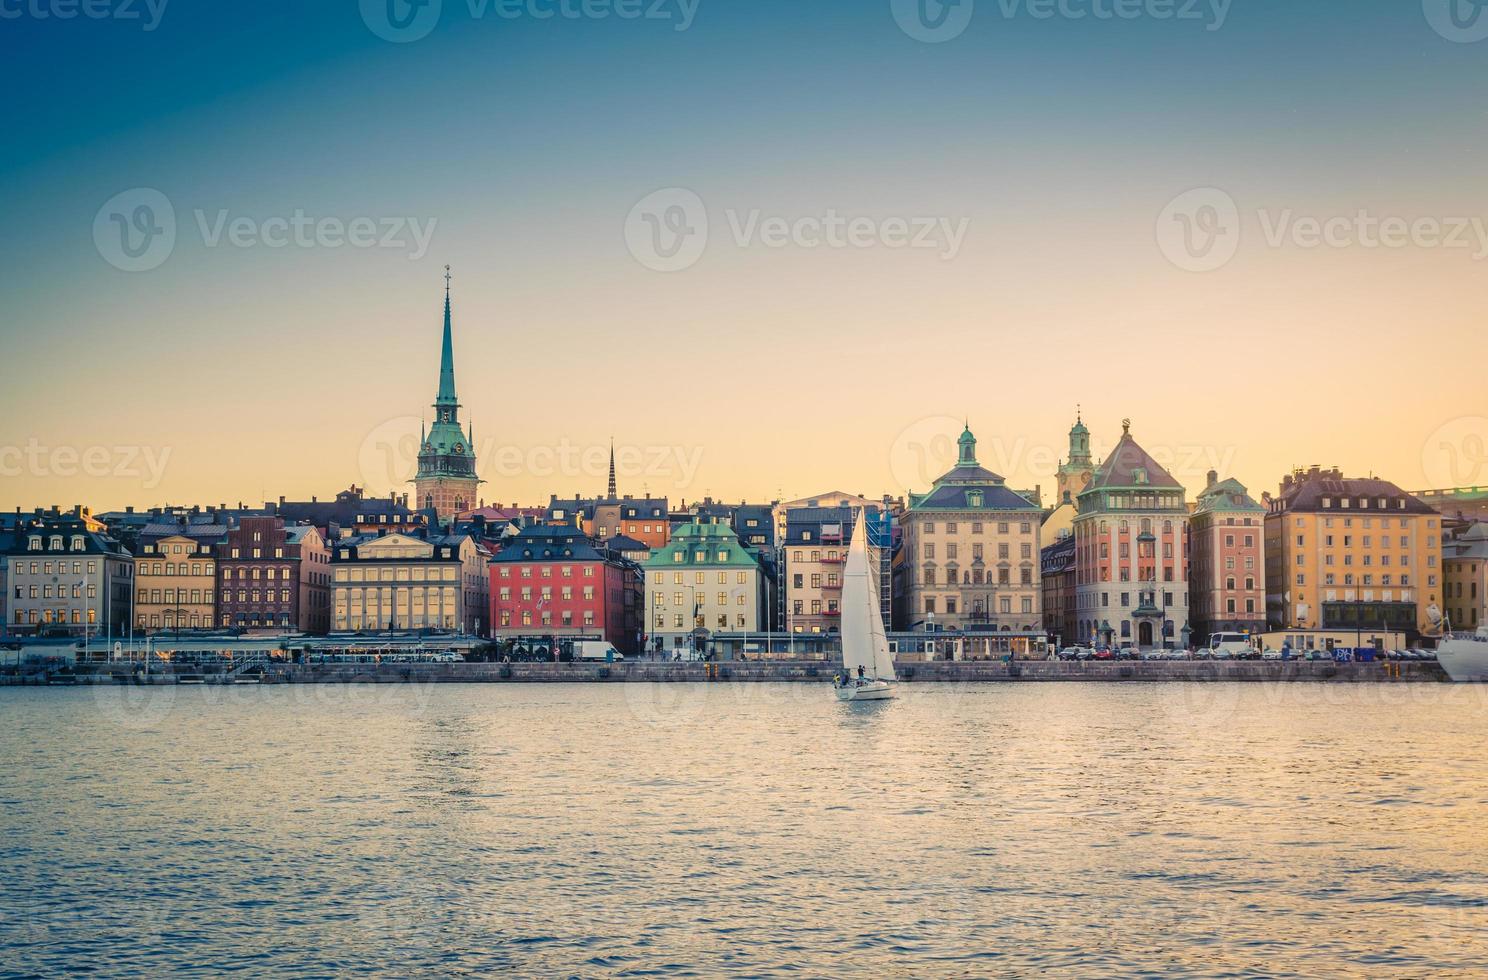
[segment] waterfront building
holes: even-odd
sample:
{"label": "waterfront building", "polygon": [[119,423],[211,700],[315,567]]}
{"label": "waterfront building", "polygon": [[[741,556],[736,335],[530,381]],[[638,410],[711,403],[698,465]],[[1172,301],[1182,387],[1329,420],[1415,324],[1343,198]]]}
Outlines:
{"label": "waterfront building", "polygon": [[1066,640],[1105,645],[1186,646],[1190,643],[1188,565],[1186,550],[1188,513],[1185,488],[1138,444],[1130,433],[1130,421],[1123,421],[1123,436],[1097,468],[1088,487],[1078,495],[1074,531],[1076,546],[1076,635]]}
{"label": "waterfront building", "polygon": [[8,534],[4,560],[9,633],[24,635],[57,634],[94,637],[116,635],[128,630],[133,593],[134,559],[85,507],[77,506],[68,511],[38,509]]}
{"label": "waterfront building", "polygon": [[217,626],[217,550],[227,539],[228,527],[215,521],[214,516],[179,512],[171,519],[148,524],[139,530],[135,554],[135,575],[134,630],[146,633],[162,630],[212,629]]}
{"label": "waterfront building", "polygon": [[975,455],[976,441],[968,426],[958,439],[958,462],[935,482],[927,494],[911,494],[901,519],[905,560],[897,566],[900,579],[894,590],[903,597],[897,619],[899,629],[951,629],[967,631],[1033,632],[1041,631],[1040,530],[1043,513],[1036,501],[1007,487],[1003,477],[980,466]]}
{"label": "waterfront building", "polygon": [[1437,632],[1442,600],[1442,568],[1441,517],[1436,511],[1389,481],[1375,478],[1345,478],[1340,470],[1314,467],[1284,476],[1277,497],[1266,499],[1265,548],[1268,622],[1272,629],[1397,630],[1416,636]]}
{"label": "waterfront building", "polygon": [[640,566],[570,525],[528,526],[509,539],[490,563],[490,617],[492,638],[585,637],[605,639],[626,655],[640,652],[642,625],[642,578]]}
{"label": "waterfront building", "polygon": [[1488,601],[1488,520],[1477,520],[1457,527],[1443,546],[1444,599],[1443,606],[1451,630],[1473,632],[1485,621],[1485,605]]}
{"label": "waterfront building", "polygon": [[489,553],[468,535],[444,534],[424,529],[413,532],[394,532],[360,535],[335,542],[332,552],[332,630],[338,632],[387,632],[441,630],[481,635],[489,617]]}
{"label": "waterfront building", "polygon": [[[793,633],[836,633],[840,629],[844,568],[853,533],[857,509],[847,506],[832,507],[797,507],[788,511],[783,545],[785,576],[785,629]],[[892,578],[885,563],[892,545],[892,528],[878,504],[863,507],[868,534],[867,547],[869,567],[878,573],[881,612],[888,624],[892,608]]]}
{"label": "waterfront building", "polygon": [[1076,643],[1082,640],[1077,634],[1075,607],[1075,542],[1072,531],[1061,534],[1053,543],[1042,548],[1040,556],[1040,576],[1042,591],[1042,606],[1043,628],[1050,640],[1060,646]]}
{"label": "waterfront building", "polygon": [[475,505],[480,481],[476,473],[476,456],[472,431],[462,431],[459,416],[460,405],[455,388],[449,277],[446,268],[446,288],[439,382],[434,409],[434,422],[421,437],[417,471],[414,481],[417,507],[435,512],[438,523],[445,524]]}
{"label": "waterfront building", "polygon": [[1191,619],[1196,642],[1203,646],[1213,632],[1237,632],[1258,635],[1266,631],[1264,536],[1265,508],[1250,496],[1245,486],[1235,479],[1219,480],[1217,472],[1212,470],[1189,518],[1190,588]]}
{"label": "waterfront building", "polygon": [[645,565],[647,638],[653,650],[687,649],[714,632],[757,632],[765,629],[765,591],[763,568],[727,523],[706,518],[675,526],[667,546],[654,548]]}
{"label": "waterfront building", "polygon": [[1084,424],[1081,413],[1077,409],[1077,421],[1069,432],[1068,456],[1061,461],[1057,473],[1056,502],[1073,501],[1088,488],[1094,477],[1095,470],[1090,447],[1090,432]]}
{"label": "waterfront building", "polygon": [[328,630],[330,617],[330,554],[327,544],[315,525],[286,525],[282,516],[253,516],[241,518],[217,547],[218,596],[217,613],[219,626],[244,630],[295,630],[323,635]]}
{"label": "waterfront building", "polygon": [[683,500],[679,510],[671,515],[673,526],[703,520],[728,524],[741,543],[762,560],[775,549],[777,538],[774,519],[776,503],[754,504],[742,501],[738,503],[714,501],[711,495],[690,504]]}

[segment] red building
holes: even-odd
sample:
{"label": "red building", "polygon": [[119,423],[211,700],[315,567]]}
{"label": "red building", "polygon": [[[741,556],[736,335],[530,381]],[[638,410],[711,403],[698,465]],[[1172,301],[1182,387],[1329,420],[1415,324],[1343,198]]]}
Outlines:
{"label": "red building", "polygon": [[219,600],[217,610],[220,626],[245,629],[292,630],[320,634],[328,632],[330,613],[330,553],[319,531],[312,525],[287,526],[280,517],[244,517],[218,548]]}
{"label": "red building", "polygon": [[606,639],[625,655],[639,652],[644,583],[638,565],[614,552],[596,547],[593,541],[574,526],[533,526],[512,537],[491,561],[491,636],[496,639],[561,637]]}

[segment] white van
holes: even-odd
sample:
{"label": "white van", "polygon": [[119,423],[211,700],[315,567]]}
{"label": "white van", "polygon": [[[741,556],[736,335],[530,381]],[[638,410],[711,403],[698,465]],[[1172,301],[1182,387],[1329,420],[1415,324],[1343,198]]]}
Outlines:
{"label": "white van", "polygon": [[578,640],[572,644],[572,656],[575,661],[607,661],[622,662],[625,658],[613,645],[606,641],[588,640]]}
{"label": "white van", "polygon": [[1243,633],[1223,632],[1217,632],[1210,635],[1210,653],[1215,660],[1236,659],[1247,659],[1253,652],[1253,648],[1248,635]]}

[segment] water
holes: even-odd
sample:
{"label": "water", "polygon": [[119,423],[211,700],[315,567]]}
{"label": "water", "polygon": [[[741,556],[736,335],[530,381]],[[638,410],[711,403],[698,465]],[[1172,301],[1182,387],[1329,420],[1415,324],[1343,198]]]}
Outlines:
{"label": "water", "polygon": [[527,975],[1004,975],[1481,977],[1488,968],[1488,769],[1484,690],[1441,685],[920,685],[892,704],[840,706],[825,685],[487,685],[0,690],[0,829],[6,856],[0,887],[0,974],[371,976],[476,975],[507,970]]}

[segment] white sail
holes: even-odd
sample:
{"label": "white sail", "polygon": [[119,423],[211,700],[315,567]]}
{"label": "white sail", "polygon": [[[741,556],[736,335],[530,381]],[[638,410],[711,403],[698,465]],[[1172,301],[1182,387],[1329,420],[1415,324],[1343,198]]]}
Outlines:
{"label": "white sail", "polygon": [[894,671],[880,609],[877,577],[868,560],[867,537],[864,514],[861,509],[856,517],[845,565],[841,614],[842,618],[841,634],[844,664],[850,674],[856,675],[860,665],[868,677],[881,680],[894,680]]}

